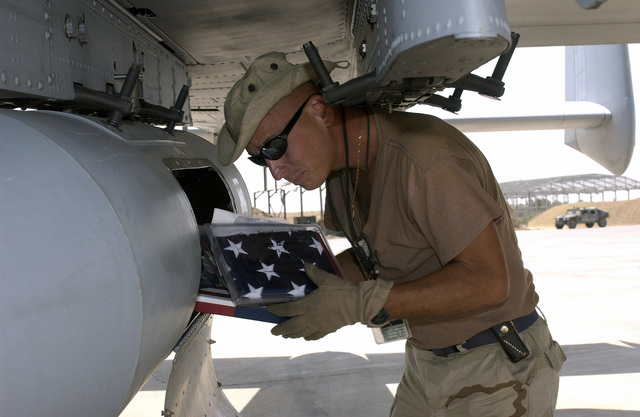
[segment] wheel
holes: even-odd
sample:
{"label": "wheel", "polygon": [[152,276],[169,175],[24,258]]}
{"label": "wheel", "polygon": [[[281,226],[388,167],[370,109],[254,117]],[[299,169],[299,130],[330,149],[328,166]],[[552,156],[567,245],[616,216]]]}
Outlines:
{"label": "wheel", "polygon": [[576,219],[575,219],[571,218],[573,219],[569,219],[568,223],[568,227],[572,229],[573,229],[577,226],[577,222]]}
{"label": "wheel", "polygon": [[585,223],[586,227],[590,228],[594,226],[594,222],[587,222]]}
{"label": "wheel", "polygon": [[599,227],[605,227],[607,223],[607,221],[605,217],[601,217],[598,219],[598,223]]}
{"label": "wheel", "polygon": [[557,222],[556,221],[555,226],[558,229],[562,229],[564,225],[565,224],[561,222]]}

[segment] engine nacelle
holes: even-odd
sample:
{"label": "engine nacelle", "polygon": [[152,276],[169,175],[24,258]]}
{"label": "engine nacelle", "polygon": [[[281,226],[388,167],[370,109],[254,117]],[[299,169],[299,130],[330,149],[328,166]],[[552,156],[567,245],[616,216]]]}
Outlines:
{"label": "engine nacelle", "polygon": [[250,216],[251,206],[246,186],[235,168],[218,166],[215,146],[200,137],[178,130],[171,134],[162,129],[138,123],[123,122],[117,130],[98,119],[57,112],[0,110],[0,283],[1,358],[0,370],[2,415],[16,415],[75,415],[114,416],[123,410],[158,365],[166,358],[187,327],[193,310],[198,289],[201,263],[198,224],[209,222],[214,208],[219,207]]}

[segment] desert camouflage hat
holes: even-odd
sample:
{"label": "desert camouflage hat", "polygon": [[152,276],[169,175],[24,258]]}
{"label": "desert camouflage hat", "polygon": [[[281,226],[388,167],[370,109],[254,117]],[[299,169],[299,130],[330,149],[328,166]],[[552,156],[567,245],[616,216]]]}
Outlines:
{"label": "desert camouflage hat", "polygon": [[[269,52],[259,57],[254,61],[245,74],[231,89],[226,98],[224,105],[225,122],[220,131],[217,143],[218,155],[221,165],[227,165],[238,159],[246,147],[264,117],[281,99],[291,94],[294,89],[311,80],[318,81],[314,70],[309,63],[295,65],[288,62],[283,52]],[[336,63],[328,61],[322,61],[329,73],[336,67]]]}

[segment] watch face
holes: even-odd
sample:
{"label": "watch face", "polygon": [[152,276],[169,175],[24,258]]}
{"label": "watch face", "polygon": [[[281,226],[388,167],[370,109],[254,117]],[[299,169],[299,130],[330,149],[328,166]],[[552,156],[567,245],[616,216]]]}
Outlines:
{"label": "watch face", "polygon": [[375,317],[371,320],[372,324],[379,325],[385,323],[388,319],[389,317],[387,312],[383,309],[381,309]]}

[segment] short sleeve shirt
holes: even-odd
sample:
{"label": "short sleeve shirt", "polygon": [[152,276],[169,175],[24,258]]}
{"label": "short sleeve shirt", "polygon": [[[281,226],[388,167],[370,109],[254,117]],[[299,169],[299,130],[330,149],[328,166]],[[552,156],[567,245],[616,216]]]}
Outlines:
{"label": "short sleeve shirt", "polygon": [[338,225],[347,235],[351,235],[350,221],[356,234],[364,234],[378,261],[379,278],[399,282],[406,282],[425,277],[441,268],[453,259],[464,249],[493,221],[496,227],[507,266],[509,285],[509,293],[506,302],[493,310],[468,317],[441,323],[422,325],[410,324],[412,335],[410,342],[420,349],[434,349],[460,344],[474,335],[498,323],[523,316],[534,310],[538,300],[530,272],[524,268],[509,209],[485,157],[469,139],[450,125],[436,117],[402,112],[392,113],[376,112],[372,116],[377,126],[378,145],[371,202],[366,224],[362,225],[360,212],[353,220],[345,205],[339,176],[332,176],[327,183],[327,189],[334,203],[335,213],[327,206],[325,222],[328,228]]}

